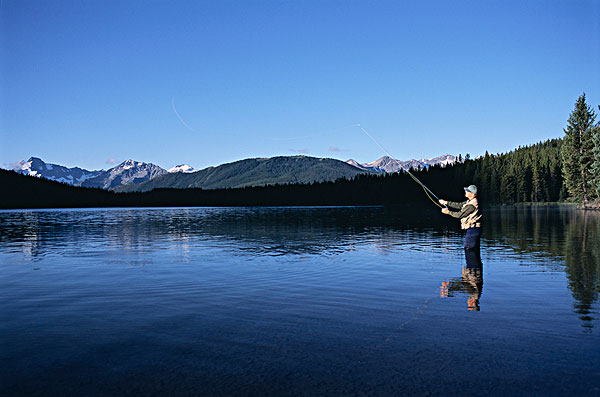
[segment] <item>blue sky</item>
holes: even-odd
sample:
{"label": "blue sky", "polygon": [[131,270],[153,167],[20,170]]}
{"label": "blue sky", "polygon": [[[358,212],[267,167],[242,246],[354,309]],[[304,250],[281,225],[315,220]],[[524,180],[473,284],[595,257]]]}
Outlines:
{"label": "blue sky", "polygon": [[49,162],[92,169],[109,168],[110,164],[132,158],[166,167],[185,162],[197,168],[253,157],[301,154],[369,162],[385,154],[354,124],[359,123],[398,159],[432,157],[443,154],[501,152],[549,138],[560,137],[576,98],[584,91],[595,110],[600,101],[600,1],[206,1],[49,1],[1,0],[0,163],[4,165],[35,155]]}

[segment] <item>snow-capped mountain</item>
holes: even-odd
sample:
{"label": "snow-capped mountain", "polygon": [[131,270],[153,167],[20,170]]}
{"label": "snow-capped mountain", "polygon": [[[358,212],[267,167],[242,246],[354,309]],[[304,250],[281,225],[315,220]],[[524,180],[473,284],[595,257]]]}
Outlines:
{"label": "snow-capped mountain", "polygon": [[78,167],[70,168],[54,164],[46,163],[38,157],[31,157],[26,161],[22,160],[13,167],[14,171],[27,175],[40,177],[77,186],[79,186],[87,180],[98,176],[98,175],[104,171],[89,171]]}
{"label": "snow-capped mountain", "polygon": [[377,168],[368,167],[366,164],[361,164],[356,161],[352,159],[350,159],[346,161],[346,163],[351,165],[362,170],[368,171],[383,172],[381,169]]}
{"label": "snow-capped mountain", "polygon": [[444,166],[456,162],[456,157],[449,154],[445,155],[429,159],[425,159],[423,158],[419,160],[413,159],[405,161],[396,160],[388,156],[385,156],[375,161],[368,163],[359,163],[352,159],[345,162],[363,170],[392,173],[402,170],[417,169],[427,168],[433,165],[439,165]]}
{"label": "snow-capped mountain", "polygon": [[119,186],[134,183],[139,183],[167,173],[167,171],[155,164],[139,162],[132,160],[127,160],[117,166],[106,171],[102,171],[100,174],[93,178],[88,179],[80,185],[84,187],[97,187],[105,189],[113,189]]}
{"label": "snow-capped mountain", "polygon": [[176,172],[191,173],[197,171],[194,168],[187,164],[180,164],[182,165],[178,165],[167,170],[168,173],[178,173]]}
{"label": "snow-capped mountain", "polygon": [[115,167],[108,170],[98,170],[90,171],[78,167],[70,168],[55,164],[46,163],[38,157],[32,157],[28,160],[17,163],[12,169],[17,172],[27,175],[40,177],[76,186],[91,187],[98,187],[106,189],[114,189],[115,187],[131,183],[137,183],[145,181],[168,172],[155,164],[146,163],[128,160]]}
{"label": "snow-capped mountain", "polygon": [[440,156],[430,159],[421,159],[421,162],[428,165],[440,165],[444,167],[457,161],[457,157],[449,154],[445,154],[445,155]]}

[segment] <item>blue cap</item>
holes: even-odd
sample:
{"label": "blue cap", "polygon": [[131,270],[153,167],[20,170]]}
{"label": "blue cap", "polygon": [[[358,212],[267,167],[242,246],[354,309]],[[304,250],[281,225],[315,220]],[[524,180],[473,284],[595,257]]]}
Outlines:
{"label": "blue cap", "polygon": [[464,188],[465,191],[468,191],[474,194],[477,194],[477,187],[475,185],[471,185],[469,186]]}

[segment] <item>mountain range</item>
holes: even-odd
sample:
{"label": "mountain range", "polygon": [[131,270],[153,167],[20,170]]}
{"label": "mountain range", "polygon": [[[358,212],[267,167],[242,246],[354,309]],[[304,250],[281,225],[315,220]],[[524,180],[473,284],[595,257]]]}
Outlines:
{"label": "mountain range", "polygon": [[104,171],[90,171],[77,167],[69,168],[55,164],[49,164],[36,157],[32,157],[25,161],[21,161],[12,167],[12,170],[25,175],[40,177],[76,186],[79,186],[88,179],[94,178],[101,174]]}
{"label": "mountain range", "polygon": [[429,166],[438,165],[445,166],[449,164],[452,164],[457,161],[456,157],[449,154],[444,155],[429,159],[422,158],[421,160],[412,159],[407,161],[396,160],[388,156],[385,156],[373,162],[360,164],[356,161],[351,159],[345,162],[356,167],[367,171],[384,172],[392,173],[402,171],[400,170],[407,171],[411,169],[419,169],[428,168]]}
{"label": "mountain range", "polygon": [[13,170],[26,175],[41,177],[75,186],[92,187],[118,191],[147,191],[156,188],[179,188],[198,187],[206,189],[227,188],[264,185],[269,184],[304,183],[331,181],[344,177],[349,178],[361,173],[397,172],[403,170],[427,168],[432,165],[447,165],[456,161],[455,157],[449,154],[430,159],[400,161],[386,156],[370,163],[359,163],[353,160],[343,161],[333,159],[302,156],[284,156],[269,158],[246,159],[214,167],[197,170],[186,164],[178,165],[166,170],[155,164],[128,160],[110,169],[89,171],[78,167],[69,168],[61,165],[46,163],[38,157],[32,157],[28,160],[17,163]]}
{"label": "mountain range", "polygon": [[97,170],[91,171],[76,167],[70,168],[55,164],[47,163],[37,157],[32,157],[25,161],[21,161],[14,166],[12,170],[25,175],[40,177],[76,186],[89,187],[96,187],[106,189],[112,189],[123,185],[140,183],[145,181],[167,173],[190,172],[195,171],[192,167],[186,164],[179,165],[167,170],[151,163],[147,163],[131,160],[127,160],[116,166],[107,170]]}
{"label": "mountain range", "polygon": [[317,158],[305,156],[282,156],[280,157],[247,159],[221,165],[217,167],[211,167],[191,173],[166,174],[139,184],[121,186],[114,190],[119,192],[148,191],[157,188],[198,188],[207,189],[236,188],[267,185],[295,183],[305,184],[315,182],[334,181],[340,178],[351,178],[362,173],[372,173],[355,167],[342,161],[328,158]]}
{"label": "mountain range", "polygon": [[110,190],[123,185],[134,184],[141,183],[167,173],[167,171],[160,167],[151,163],[138,162],[131,160],[127,160],[117,166],[101,173],[95,177],[86,180],[80,185],[83,187],[97,187]]}

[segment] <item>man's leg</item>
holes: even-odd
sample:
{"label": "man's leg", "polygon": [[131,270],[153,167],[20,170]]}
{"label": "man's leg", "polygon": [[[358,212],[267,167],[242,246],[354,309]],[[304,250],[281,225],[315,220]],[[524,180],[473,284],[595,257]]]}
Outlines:
{"label": "man's leg", "polygon": [[480,242],[481,231],[480,228],[470,228],[466,231],[464,247],[466,249],[470,249],[479,248]]}

